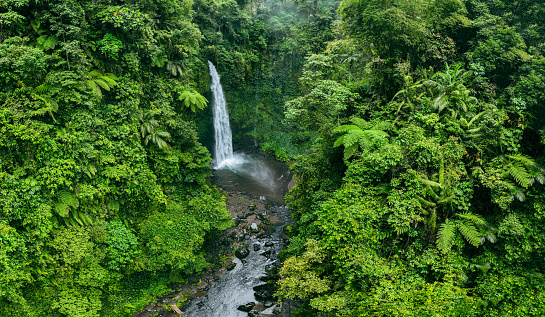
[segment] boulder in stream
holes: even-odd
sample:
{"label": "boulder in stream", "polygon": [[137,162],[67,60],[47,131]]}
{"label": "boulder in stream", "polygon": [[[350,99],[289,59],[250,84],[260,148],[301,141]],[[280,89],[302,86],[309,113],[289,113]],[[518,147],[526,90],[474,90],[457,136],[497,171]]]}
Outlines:
{"label": "boulder in stream", "polygon": [[249,254],[250,251],[249,251],[247,247],[242,247],[244,248],[238,249],[235,252],[235,256],[240,259],[242,259],[246,258]]}
{"label": "boulder in stream", "polygon": [[238,306],[237,310],[245,312],[250,312],[253,308],[255,305],[255,303],[254,302],[250,302],[245,305],[242,305]]}
{"label": "boulder in stream", "polygon": [[255,251],[259,251],[261,247],[260,246],[260,245],[256,243],[256,244],[253,245],[254,252]]}

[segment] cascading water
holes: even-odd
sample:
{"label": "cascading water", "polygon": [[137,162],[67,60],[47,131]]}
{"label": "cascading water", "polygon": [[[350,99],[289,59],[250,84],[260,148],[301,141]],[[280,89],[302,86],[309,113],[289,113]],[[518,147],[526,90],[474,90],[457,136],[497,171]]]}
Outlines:
{"label": "cascading water", "polygon": [[232,138],[232,134],[229,122],[229,117],[219,75],[216,70],[215,66],[209,61],[208,61],[211,78],[211,83],[210,87],[213,95],[213,100],[212,104],[213,112],[213,119],[215,135],[215,167],[218,168],[223,166],[227,160],[232,159],[233,155]]}

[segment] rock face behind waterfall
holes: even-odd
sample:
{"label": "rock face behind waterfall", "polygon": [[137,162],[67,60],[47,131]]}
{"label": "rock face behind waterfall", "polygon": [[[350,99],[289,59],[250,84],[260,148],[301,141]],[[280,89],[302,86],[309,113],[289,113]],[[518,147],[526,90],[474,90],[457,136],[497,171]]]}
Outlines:
{"label": "rock face behind waterfall", "polygon": [[219,76],[214,65],[210,61],[208,61],[211,79],[211,83],[210,87],[213,95],[212,107],[215,139],[214,157],[215,161],[215,167],[221,167],[225,161],[233,157],[232,134],[229,122],[229,116]]}

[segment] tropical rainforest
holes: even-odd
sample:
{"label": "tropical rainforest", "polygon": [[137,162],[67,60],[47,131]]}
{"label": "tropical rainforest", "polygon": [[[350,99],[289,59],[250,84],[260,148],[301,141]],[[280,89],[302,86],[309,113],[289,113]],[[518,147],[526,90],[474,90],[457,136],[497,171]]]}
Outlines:
{"label": "tropical rainforest", "polygon": [[0,316],[129,316],[169,289],[169,283],[178,282],[208,266],[205,256],[208,241],[233,224],[220,190],[211,182],[212,121],[207,60],[216,65],[226,93],[235,143],[257,146],[264,152],[290,164],[296,184],[285,198],[297,223],[287,229],[291,244],[283,251],[277,296],[301,301],[298,316],[545,316],[545,2],[524,0],[3,0],[0,4]]}

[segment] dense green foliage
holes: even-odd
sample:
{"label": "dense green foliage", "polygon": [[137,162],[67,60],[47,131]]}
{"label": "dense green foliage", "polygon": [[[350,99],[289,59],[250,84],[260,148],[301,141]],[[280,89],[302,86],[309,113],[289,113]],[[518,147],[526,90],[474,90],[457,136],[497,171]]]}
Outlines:
{"label": "dense green foliage", "polygon": [[0,2],[0,316],[127,316],[168,290],[167,284],[206,267],[203,247],[208,235],[232,225],[221,194],[209,183],[211,154],[200,142],[211,143],[207,60],[213,61],[221,75],[237,142],[259,141],[262,149],[290,163],[297,183],[287,200],[297,219],[284,258],[279,296],[303,299],[302,316],[541,316],[545,310],[545,156],[545,5],[540,1],[477,0],[393,1],[364,0],[228,1],[202,0],[9,0]]}
{"label": "dense green foliage", "polygon": [[116,316],[127,315],[167,290],[166,282],[182,280],[183,274],[200,271],[206,266],[202,246],[208,232],[224,229],[232,224],[221,193],[209,183],[211,157],[207,150],[199,143],[194,122],[195,114],[207,106],[207,100],[195,91],[207,74],[206,63],[198,59],[202,34],[192,21],[191,2],[158,0],[146,1],[38,1],[2,1],[0,7],[0,316]]}
{"label": "dense green foliage", "polygon": [[325,50],[307,58],[300,81],[304,88],[301,96],[286,103],[286,123],[315,131],[319,136],[310,150],[291,165],[297,184],[288,195],[288,202],[299,221],[292,231],[291,244],[284,252],[285,261],[281,271],[280,296],[305,300],[301,316],[541,316],[545,311],[545,216],[543,212],[545,174],[544,165],[545,128],[543,119],[545,64],[543,21],[545,6],[542,2],[469,0],[403,1],[343,0],[340,5],[341,25],[344,35],[329,43]]}

